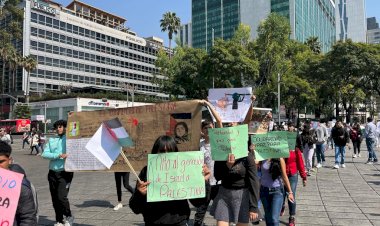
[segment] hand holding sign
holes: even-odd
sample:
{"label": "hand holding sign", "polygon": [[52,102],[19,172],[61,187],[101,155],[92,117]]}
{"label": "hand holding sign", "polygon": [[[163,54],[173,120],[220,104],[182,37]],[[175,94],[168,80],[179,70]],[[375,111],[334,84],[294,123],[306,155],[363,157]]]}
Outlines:
{"label": "hand holding sign", "polygon": [[9,225],[9,226],[13,225],[15,215],[17,208],[21,190],[23,174],[16,173],[9,170],[4,169],[0,168],[0,221],[1,225]]}

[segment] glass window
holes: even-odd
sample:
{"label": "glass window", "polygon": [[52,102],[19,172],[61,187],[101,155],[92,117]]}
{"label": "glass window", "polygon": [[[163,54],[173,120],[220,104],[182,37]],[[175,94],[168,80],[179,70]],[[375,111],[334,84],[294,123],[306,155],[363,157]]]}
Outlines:
{"label": "glass window", "polygon": [[48,31],[46,31],[46,39],[52,40],[52,32]]}
{"label": "glass window", "polygon": [[53,19],[53,26],[54,28],[59,29],[59,21],[55,19]]}
{"label": "glass window", "polygon": [[46,17],[46,25],[52,27],[52,18],[48,17]]}
{"label": "glass window", "polygon": [[79,28],[79,35],[83,36],[84,34],[84,28],[80,27]]}
{"label": "glass window", "polygon": [[38,32],[38,29],[34,27],[31,27],[31,33],[33,36],[37,36]]}
{"label": "glass window", "polygon": [[45,44],[40,42],[39,44],[38,42],[38,50],[41,51],[45,51]]}
{"label": "glass window", "polygon": [[45,16],[44,16],[40,14],[38,16],[39,20],[38,18],[40,24],[43,24],[44,26],[45,22]]}
{"label": "glass window", "polygon": [[31,21],[37,23],[37,14],[35,13],[31,13]]}
{"label": "glass window", "polygon": [[66,39],[66,43],[70,45],[72,45],[72,38],[67,36]]}
{"label": "glass window", "polygon": [[60,30],[66,31],[66,23],[61,21],[60,22]]}
{"label": "glass window", "polygon": [[64,35],[60,35],[60,38],[59,39],[61,43],[66,43],[66,36]]}
{"label": "glass window", "polygon": [[55,33],[53,33],[53,40],[59,42],[59,34]]}
{"label": "glass window", "polygon": [[73,33],[75,34],[79,34],[78,31],[78,26],[74,25],[73,28]]}
{"label": "glass window", "polygon": [[53,53],[56,54],[60,54],[60,48],[57,46],[53,46]]}
{"label": "glass window", "polygon": [[66,26],[67,30],[67,32],[71,32],[72,34],[72,25],[71,24],[67,24],[67,28]]}
{"label": "glass window", "polygon": [[45,32],[46,34],[45,30],[39,29],[39,35],[38,36],[42,38],[45,38]]}
{"label": "glass window", "polygon": [[46,51],[47,52],[52,53],[52,45],[48,44],[47,43],[45,47]]}

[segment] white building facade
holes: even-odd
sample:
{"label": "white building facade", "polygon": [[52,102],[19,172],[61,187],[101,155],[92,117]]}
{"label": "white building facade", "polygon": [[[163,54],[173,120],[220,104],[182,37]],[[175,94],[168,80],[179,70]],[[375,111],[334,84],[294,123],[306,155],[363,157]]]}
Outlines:
{"label": "white building facade", "polygon": [[355,42],[359,42],[366,43],[366,38],[367,24],[366,13],[365,0],[335,0],[336,8],[336,37],[338,41],[340,40],[344,41],[350,39]]}

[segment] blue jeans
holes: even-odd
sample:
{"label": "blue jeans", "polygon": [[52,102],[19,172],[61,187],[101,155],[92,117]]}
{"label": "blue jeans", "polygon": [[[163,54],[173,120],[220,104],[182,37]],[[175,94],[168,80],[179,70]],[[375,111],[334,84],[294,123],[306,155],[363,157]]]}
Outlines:
{"label": "blue jeans", "polygon": [[324,162],[325,161],[325,157],[324,153],[325,145],[323,144],[316,144],[316,150],[317,162],[320,163]]}
{"label": "blue jeans", "polygon": [[[344,164],[345,162],[345,146],[339,146],[335,145],[335,164]],[[340,158],[341,156],[341,160],[340,162]]]}
{"label": "blue jeans", "polygon": [[375,151],[375,147],[376,139],[374,138],[366,138],[366,143],[368,151],[368,161],[376,161],[377,159],[377,157]]}
{"label": "blue jeans", "polygon": [[[293,194],[294,198],[296,197],[296,191],[298,180],[298,173],[295,174],[291,176],[288,175],[288,177]],[[296,214],[296,201],[293,203],[288,200],[289,214],[291,216],[295,216]],[[287,198],[286,192],[284,195],[284,199],[283,204],[285,207],[285,202]]]}
{"label": "blue jeans", "polygon": [[269,226],[279,226],[280,220],[280,214],[283,202],[284,190],[283,186],[278,187],[274,188],[269,188],[261,186],[260,191],[260,195],[261,201],[263,205],[265,213],[265,217],[266,225]]}

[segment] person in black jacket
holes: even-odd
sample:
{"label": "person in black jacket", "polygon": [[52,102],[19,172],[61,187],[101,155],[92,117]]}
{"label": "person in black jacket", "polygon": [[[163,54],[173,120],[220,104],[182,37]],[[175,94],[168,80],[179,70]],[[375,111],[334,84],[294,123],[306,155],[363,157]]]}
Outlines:
{"label": "person in black jacket", "polygon": [[332,130],[332,137],[334,141],[335,145],[335,164],[333,168],[338,169],[340,163],[342,168],[345,168],[345,147],[348,145],[349,141],[349,135],[347,131],[343,126],[342,122],[338,120]]}
{"label": "person in black jacket", "polygon": [[3,141],[0,141],[0,168],[7,169],[15,172],[24,174],[19,201],[18,202],[14,223],[15,226],[37,226],[37,210],[35,204],[33,195],[30,183],[26,177],[25,172],[20,166],[15,164],[11,164],[12,158],[10,157],[12,150],[10,145]]}
{"label": "person in black jacket", "polygon": [[[190,208],[187,200],[179,200],[160,202],[147,202],[147,187],[150,183],[147,179],[147,165],[141,171],[139,177],[142,182],[137,182],[135,190],[129,202],[130,207],[135,214],[143,214],[144,220],[146,226],[166,225],[179,226],[187,226],[190,214]],[[171,152],[179,152],[174,138],[167,136],[159,136],[155,142],[152,149],[152,154]],[[197,207],[206,201],[204,197],[200,199],[195,199],[189,200],[193,205]],[[210,176],[210,172],[205,165],[203,168],[203,172],[206,182]]]}

